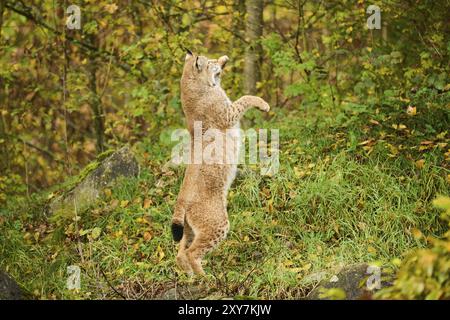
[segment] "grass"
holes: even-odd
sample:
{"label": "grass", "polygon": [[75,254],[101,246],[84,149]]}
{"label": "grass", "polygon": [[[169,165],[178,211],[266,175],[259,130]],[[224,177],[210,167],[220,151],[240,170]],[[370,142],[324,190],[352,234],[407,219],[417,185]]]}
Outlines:
{"label": "grass", "polygon": [[[161,142],[158,146],[145,141],[134,146],[142,166],[139,178],[123,180],[105,194],[94,207],[68,220],[50,221],[41,214],[48,193],[39,194],[30,199],[14,199],[0,211],[0,267],[12,274],[32,297],[45,299],[126,298],[140,299],[157,297],[172,286],[188,289],[200,284],[202,291],[196,297],[204,296],[241,298],[286,299],[303,298],[317,283],[316,276],[321,273],[330,273],[346,265],[362,262],[376,262],[387,268],[395,268],[394,259],[401,258],[409,249],[426,246],[424,238],[416,239],[413,235],[416,228],[425,234],[439,236],[444,229],[430,201],[438,194],[449,194],[448,163],[444,158],[446,135],[436,138],[440,132],[422,133],[416,138],[407,128],[400,132],[390,125],[399,119],[387,118],[379,125],[368,125],[367,121],[372,115],[349,113],[345,108],[341,110],[320,110],[304,112],[291,112],[288,117],[281,113],[268,122],[256,117],[254,127],[280,128],[280,171],[272,177],[261,176],[257,166],[242,166],[229,194],[229,211],[231,230],[226,241],[206,257],[205,269],[209,275],[203,279],[188,279],[174,265],[176,249],[170,233],[171,215],[183,174],[183,168],[163,170],[163,164],[170,158],[170,144]],[[82,267],[81,289],[77,292],[66,289],[66,269],[70,264]],[[424,139],[432,140],[434,147],[419,151],[418,147]],[[417,119],[401,119],[409,127]],[[418,159],[425,159],[423,166],[415,164]]]}

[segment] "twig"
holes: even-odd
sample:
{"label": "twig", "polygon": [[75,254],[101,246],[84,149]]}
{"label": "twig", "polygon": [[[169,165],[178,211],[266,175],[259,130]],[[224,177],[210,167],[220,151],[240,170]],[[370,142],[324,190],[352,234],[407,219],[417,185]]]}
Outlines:
{"label": "twig", "polygon": [[127,300],[128,299],[117,290],[115,288],[110,282],[107,277],[103,270],[100,268],[99,267],[100,271],[100,272],[104,278],[110,288],[118,295],[125,300]]}
{"label": "twig", "polygon": [[[98,49],[98,48],[86,42],[79,40],[74,37],[70,35],[66,34],[65,36],[67,40],[85,50],[86,50],[95,56],[113,58],[118,67],[122,69],[127,72],[132,72],[132,66],[124,62],[120,62],[121,58],[112,53]],[[16,7],[10,3],[6,3],[6,8],[7,8],[16,13],[25,17],[36,24],[45,28],[46,29],[59,36],[63,36],[63,32],[60,31],[47,24],[45,21],[39,19],[31,13],[29,8],[21,9]],[[140,73],[138,77],[142,80],[147,82],[148,78],[143,74],[143,70],[137,69]]]}

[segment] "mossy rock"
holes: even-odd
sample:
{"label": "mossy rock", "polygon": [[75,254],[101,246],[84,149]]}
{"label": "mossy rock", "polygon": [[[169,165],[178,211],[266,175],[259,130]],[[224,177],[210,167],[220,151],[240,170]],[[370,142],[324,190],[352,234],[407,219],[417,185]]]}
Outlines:
{"label": "mossy rock", "polygon": [[21,289],[17,283],[8,275],[4,272],[0,270],[0,300],[23,300],[24,296]]}
{"label": "mossy rock", "polygon": [[[310,300],[354,300],[371,299],[372,294],[382,288],[392,285],[392,276],[388,274],[384,273],[380,270],[377,275],[376,267],[371,267],[365,263],[348,266],[343,268],[339,272],[328,279],[324,280],[314,289],[308,294],[307,299]],[[375,277],[379,276],[378,287]]]}
{"label": "mossy rock", "polygon": [[136,177],[139,173],[139,166],[135,157],[127,145],[117,151],[105,153],[100,156],[93,162],[86,166],[81,172],[66,189],[63,193],[52,200],[49,205],[48,214],[53,217],[73,216],[75,212],[81,212],[85,210],[95,203],[105,188],[111,186],[119,177]]}

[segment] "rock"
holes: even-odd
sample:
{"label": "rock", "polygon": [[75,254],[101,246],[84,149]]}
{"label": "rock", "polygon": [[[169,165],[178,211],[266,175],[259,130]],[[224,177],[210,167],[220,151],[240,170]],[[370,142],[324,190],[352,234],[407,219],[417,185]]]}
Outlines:
{"label": "rock", "polygon": [[112,185],[117,178],[122,177],[136,177],[139,173],[139,166],[137,160],[127,146],[125,146],[112,154],[99,163],[74,187],[69,191],[53,199],[49,205],[49,215],[60,213],[63,215],[67,212],[72,213],[75,209],[79,212],[84,210],[94,204],[104,188]]}
{"label": "rock", "polygon": [[16,282],[8,275],[4,272],[0,271],[0,300],[23,300],[24,298],[22,291]]}
{"label": "rock", "polygon": [[308,285],[322,281],[326,277],[327,273],[323,271],[314,273],[311,274],[306,276],[300,280],[300,284],[304,285]]}
{"label": "rock", "polygon": [[207,289],[199,285],[188,285],[185,286],[172,287],[161,292],[155,299],[158,300],[174,300],[187,299],[191,300],[196,299],[201,299],[207,295]]}
{"label": "rock", "polygon": [[381,273],[381,269],[374,266],[370,266],[366,264],[358,264],[346,267],[345,267],[338,273],[333,275],[326,280],[322,281],[319,285],[308,294],[307,299],[312,300],[319,300],[340,299],[351,300],[370,299],[371,296],[375,291],[387,286],[391,286],[391,282],[385,281],[386,275]]}

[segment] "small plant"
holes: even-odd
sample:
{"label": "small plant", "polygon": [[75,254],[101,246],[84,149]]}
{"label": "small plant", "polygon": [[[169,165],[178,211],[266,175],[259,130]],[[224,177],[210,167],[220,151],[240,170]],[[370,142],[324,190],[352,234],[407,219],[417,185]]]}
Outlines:
{"label": "small plant", "polygon": [[[410,253],[403,264],[398,273],[398,278],[392,287],[382,290],[375,297],[385,299],[428,299],[432,300],[439,299],[450,299],[450,228],[441,239],[430,237],[426,239],[431,243],[431,247],[426,249],[417,249]],[[440,217],[447,222],[450,227],[450,198],[441,196],[434,200],[433,204],[437,208],[445,210]],[[417,231],[416,237],[422,237],[421,233]]]}

